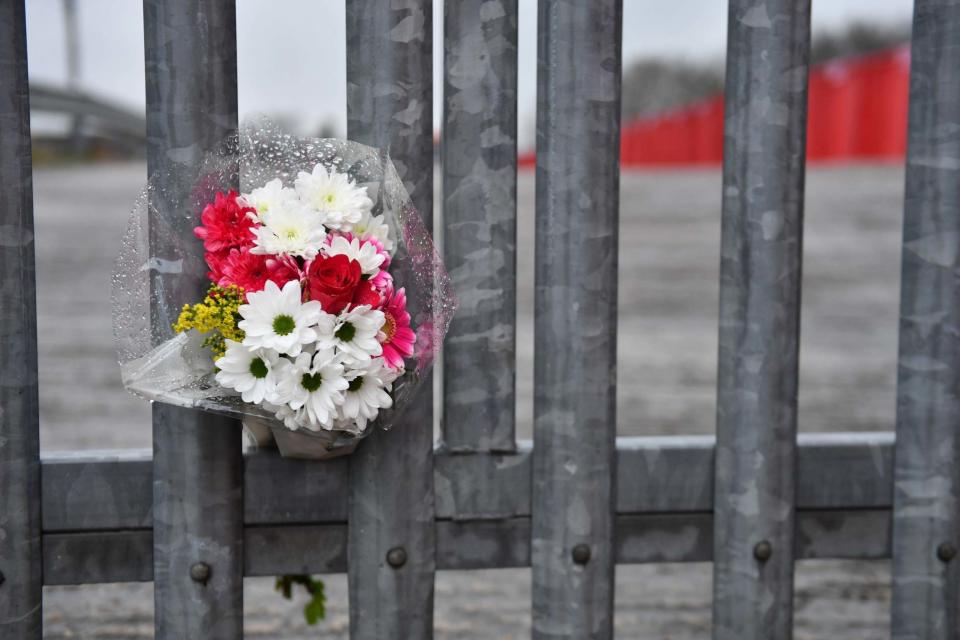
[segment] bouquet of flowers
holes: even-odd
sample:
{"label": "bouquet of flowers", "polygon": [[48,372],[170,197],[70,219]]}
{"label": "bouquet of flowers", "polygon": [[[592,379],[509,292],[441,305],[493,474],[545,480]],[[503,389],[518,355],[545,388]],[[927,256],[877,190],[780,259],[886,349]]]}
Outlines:
{"label": "bouquet of flowers", "polygon": [[[371,423],[388,427],[429,369],[454,309],[452,288],[433,245],[390,160],[372,148],[345,141],[300,139],[257,128],[204,161],[202,170],[190,185],[190,202],[178,206],[169,195],[184,188],[184,175],[152,178],[132,217],[114,280],[114,317],[124,384],[133,392],[153,400],[239,415],[248,426],[269,424],[284,454],[315,457],[318,437],[321,452],[343,449],[370,431]],[[196,283],[204,279],[209,285],[201,301]],[[239,192],[222,185],[240,182]],[[283,430],[299,434],[293,440]]]}

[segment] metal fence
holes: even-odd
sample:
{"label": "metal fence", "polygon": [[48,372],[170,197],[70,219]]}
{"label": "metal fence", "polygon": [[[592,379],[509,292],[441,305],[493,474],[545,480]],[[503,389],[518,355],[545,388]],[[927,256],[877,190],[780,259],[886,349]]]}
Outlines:
{"label": "metal fence", "polygon": [[[0,511],[0,637],[40,638],[42,585],[154,580],[157,636],[165,638],[236,638],[242,635],[242,577],[280,574],[348,572],[352,637],[374,639],[431,637],[435,570],[531,566],[534,638],[607,638],[612,637],[615,563],[714,561],[714,638],[790,638],[794,561],[809,558],[893,558],[892,635],[896,638],[960,638],[960,562],[956,556],[960,504],[960,1],[917,0],[913,36],[904,238],[897,433],[796,436],[796,414],[805,133],[810,0],[731,0],[726,100],[717,443],[706,437],[614,438],[621,0],[540,0],[538,46],[535,444],[514,441],[517,0],[452,0],[446,4],[442,217],[446,259],[462,302],[447,342],[441,443],[433,446],[431,397],[425,393],[405,424],[370,437],[351,458],[322,463],[288,460],[263,450],[243,456],[234,423],[170,407],[155,408],[153,458],[127,454],[39,456],[30,145],[24,0],[0,2]],[[232,0],[144,0],[149,169],[193,163],[237,125],[235,8]],[[431,0],[347,0],[349,137],[390,149],[420,211],[432,211]],[[184,193],[188,185],[167,185],[166,193]]]}

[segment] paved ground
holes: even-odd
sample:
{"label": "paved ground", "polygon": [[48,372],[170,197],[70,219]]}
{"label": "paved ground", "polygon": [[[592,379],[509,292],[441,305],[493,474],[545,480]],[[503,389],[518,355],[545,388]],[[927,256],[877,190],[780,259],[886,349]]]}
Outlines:
{"label": "paved ground", "polygon": [[[717,170],[628,174],[622,180],[618,432],[624,435],[712,432],[715,382],[720,180]],[[800,426],[805,431],[884,430],[893,426],[902,170],[893,166],[811,170],[808,176],[801,353]],[[144,178],[143,165],[104,165],[92,168],[39,170],[35,176],[36,195],[42,442],[43,450],[150,446],[148,405],[123,393],[113,355],[109,314],[109,272],[127,212]],[[884,638],[889,596],[889,569],[886,563],[806,562],[798,565],[796,613],[797,638]],[[702,638],[708,636],[710,616],[710,565],[620,566],[617,578],[617,629],[621,638]],[[529,571],[442,572],[437,577],[436,637],[460,639],[520,638],[528,636]],[[46,589],[45,618],[49,638],[140,638],[152,636],[152,587],[140,584]],[[251,579],[246,582],[246,625],[249,638],[346,638],[346,582],[340,575],[328,579],[329,618],[319,629],[306,629],[298,612],[303,603],[287,603],[273,593],[271,580]],[[532,177],[521,178],[518,434],[529,438],[532,384]]]}

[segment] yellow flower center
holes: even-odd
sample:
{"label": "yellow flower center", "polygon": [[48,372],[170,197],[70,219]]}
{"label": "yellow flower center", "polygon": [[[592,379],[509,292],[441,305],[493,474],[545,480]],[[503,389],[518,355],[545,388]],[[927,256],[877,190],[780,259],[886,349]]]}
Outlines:
{"label": "yellow flower center", "polygon": [[396,333],[397,325],[395,318],[388,312],[384,312],[384,316],[385,320],[381,330],[386,336],[385,342],[390,342]]}

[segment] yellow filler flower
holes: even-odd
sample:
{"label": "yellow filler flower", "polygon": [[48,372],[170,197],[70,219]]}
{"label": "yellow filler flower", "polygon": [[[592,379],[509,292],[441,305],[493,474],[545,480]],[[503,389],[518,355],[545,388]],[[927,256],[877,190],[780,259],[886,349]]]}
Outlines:
{"label": "yellow filler flower", "polygon": [[239,306],[244,303],[244,290],[236,285],[224,287],[212,284],[203,302],[194,305],[184,304],[177,321],[172,327],[175,332],[180,333],[193,329],[206,336],[202,344],[212,350],[215,361],[224,354],[226,347],[225,339],[242,342],[245,336],[244,332],[236,326],[241,318],[238,311]]}

